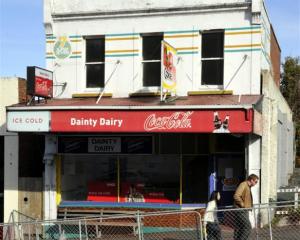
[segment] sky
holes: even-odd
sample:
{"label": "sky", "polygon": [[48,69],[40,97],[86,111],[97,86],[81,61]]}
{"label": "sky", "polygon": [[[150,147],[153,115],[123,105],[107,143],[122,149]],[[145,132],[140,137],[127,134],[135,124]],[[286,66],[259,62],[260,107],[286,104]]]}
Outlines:
{"label": "sky", "polygon": [[[45,67],[45,38],[43,22],[43,0],[0,0],[0,77],[7,77],[15,76],[20,77],[26,77],[26,66],[34,66]],[[265,0],[267,10],[282,51],[282,62],[286,56],[300,56],[300,0]]]}

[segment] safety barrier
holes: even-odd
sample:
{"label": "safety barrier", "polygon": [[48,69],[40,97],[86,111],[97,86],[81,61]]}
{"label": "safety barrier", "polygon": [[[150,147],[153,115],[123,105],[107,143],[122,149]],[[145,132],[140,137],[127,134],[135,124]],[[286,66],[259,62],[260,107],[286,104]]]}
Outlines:
{"label": "safety barrier", "polygon": [[206,214],[212,214],[217,221],[213,222],[206,222],[198,211],[178,211],[147,213],[138,213],[135,215],[119,215],[90,218],[85,218],[67,219],[48,221],[39,221],[17,222],[4,224],[0,224],[0,239],[11,240],[30,240],[55,239],[59,240],[68,239],[72,239],[87,240],[92,239],[115,240],[199,240],[222,239],[237,239],[241,240],[252,239],[300,239],[300,208],[295,209],[294,204],[271,203],[256,205],[250,209],[227,208],[205,213]]}

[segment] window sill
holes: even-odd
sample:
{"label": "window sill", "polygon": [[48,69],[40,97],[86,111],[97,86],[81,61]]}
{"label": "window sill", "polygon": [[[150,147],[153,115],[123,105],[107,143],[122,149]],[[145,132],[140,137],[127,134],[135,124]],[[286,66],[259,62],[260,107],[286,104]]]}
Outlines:
{"label": "window sill", "polygon": [[[72,98],[90,98],[94,97],[95,98],[99,97],[101,93],[74,93],[73,95],[72,93]],[[111,98],[113,94],[111,93],[103,93],[102,97],[104,97]]]}
{"label": "window sill", "polygon": [[160,96],[160,92],[136,92],[132,93],[129,93],[129,97],[156,97]]}
{"label": "window sill", "polygon": [[188,96],[205,95],[232,95],[233,93],[233,91],[231,90],[210,90],[206,91],[207,90],[203,91],[188,91]]}

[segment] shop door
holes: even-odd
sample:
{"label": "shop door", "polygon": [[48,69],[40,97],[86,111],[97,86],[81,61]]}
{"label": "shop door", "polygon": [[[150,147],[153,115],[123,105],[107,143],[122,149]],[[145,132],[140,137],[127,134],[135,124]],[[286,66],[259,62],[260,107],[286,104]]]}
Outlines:
{"label": "shop door", "polygon": [[218,154],[214,155],[215,166],[216,174],[216,189],[221,193],[221,197],[220,206],[226,206],[233,205],[233,196],[236,189],[239,183],[245,179],[245,158],[244,154],[234,154]]}
{"label": "shop door", "polygon": [[210,156],[206,155],[196,156],[183,156],[182,163],[182,182],[183,180],[182,191],[183,203],[206,203],[208,194],[208,178],[209,180],[208,167],[209,157]]}

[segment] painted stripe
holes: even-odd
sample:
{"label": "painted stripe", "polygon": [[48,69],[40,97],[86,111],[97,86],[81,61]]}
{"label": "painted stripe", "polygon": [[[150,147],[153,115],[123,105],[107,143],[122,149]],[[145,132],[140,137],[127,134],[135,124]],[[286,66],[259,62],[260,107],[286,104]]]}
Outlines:
{"label": "painted stripe", "polygon": [[189,52],[177,52],[178,55],[185,55],[194,54],[198,54],[198,51],[191,51]]}
{"label": "painted stripe", "polygon": [[116,41],[131,40],[137,40],[140,38],[138,37],[125,37],[123,38],[107,38],[104,40],[109,41]]}
{"label": "painted stripe", "polygon": [[231,28],[225,28],[225,31],[235,31],[244,30],[259,29],[262,27],[260,26],[254,26],[250,27],[245,27]]}
{"label": "painted stripe", "polygon": [[198,47],[177,47],[176,49],[177,51],[184,50],[198,50]]}
{"label": "painted stripe", "polygon": [[164,38],[183,38],[196,37],[200,35],[197,34],[185,34],[181,35],[176,35],[164,36]]}
{"label": "painted stripe", "polygon": [[229,45],[223,46],[226,48],[236,48],[251,47],[261,47],[261,44],[242,44],[238,45]]}
{"label": "painted stripe", "polygon": [[78,40],[69,40],[72,42],[81,42],[83,40],[80,39],[76,39]]}
{"label": "painted stripe", "polygon": [[257,34],[262,32],[260,31],[248,31],[244,32],[225,32],[225,35],[235,35],[250,34]]}
{"label": "painted stripe", "polygon": [[55,57],[53,56],[46,56],[46,59],[55,59]]}
{"label": "painted stripe", "polygon": [[82,36],[78,35],[72,35],[68,37],[72,39],[75,38],[82,38]]}
{"label": "painted stripe", "polygon": [[81,58],[81,56],[79,55],[75,56],[77,55],[73,56],[70,56],[70,58]]}
{"label": "painted stripe", "polygon": [[83,52],[79,51],[76,51],[72,52],[72,54],[81,54]]}
{"label": "painted stripe", "polygon": [[139,56],[139,54],[114,54],[110,55],[105,55],[105,57],[128,57]]}
{"label": "painted stripe", "polygon": [[104,36],[109,37],[124,36],[138,36],[141,34],[137,33],[124,33],[120,34],[107,34]]}
{"label": "painted stripe", "polygon": [[131,49],[133,50],[130,49],[128,50],[108,50],[104,52],[107,53],[113,53],[128,52],[137,52],[140,50],[136,49]]}
{"label": "painted stripe", "polygon": [[46,43],[55,43],[55,41],[49,40],[51,41],[46,41]]}
{"label": "painted stripe", "polygon": [[196,33],[201,31],[199,30],[183,30],[181,31],[167,31],[163,33],[166,34],[174,34],[189,33]]}
{"label": "painted stripe", "polygon": [[248,49],[244,49],[230,50],[225,50],[223,51],[228,53],[231,52],[242,52],[257,51],[261,51],[261,48],[252,48]]}
{"label": "painted stripe", "polygon": [[46,39],[56,39],[56,37],[54,36],[46,36]]}

